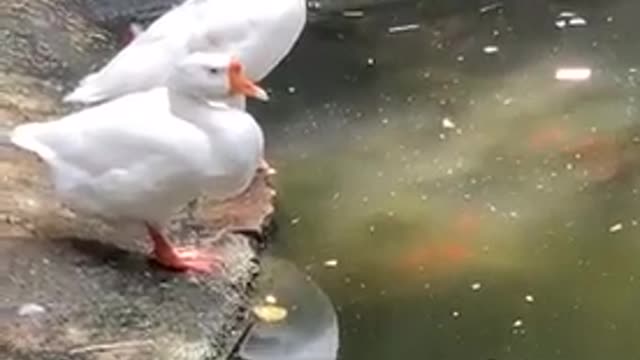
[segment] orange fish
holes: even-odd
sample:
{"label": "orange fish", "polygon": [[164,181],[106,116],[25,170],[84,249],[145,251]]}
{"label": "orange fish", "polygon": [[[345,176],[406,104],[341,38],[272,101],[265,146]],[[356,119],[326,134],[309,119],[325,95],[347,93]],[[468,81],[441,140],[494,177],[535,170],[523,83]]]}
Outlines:
{"label": "orange fish", "polygon": [[620,172],[622,163],[622,152],[620,146],[612,136],[595,134],[589,134],[578,139],[565,148],[563,152],[571,154],[584,167],[585,175],[588,179],[596,182],[600,182],[610,180]]}
{"label": "orange fish", "polygon": [[569,131],[565,128],[557,126],[550,126],[539,130],[530,135],[528,142],[529,148],[534,151],[544,151],[558,149],[569,140],[570,136]]}
{"label": "orange fish", "polygon": [[470,240],[474,239],[477,234],[481,224],[480,217],[476,210],[472,209],[465,209],[457,215],[449,226],[442,235],[435,239],[425,239],[418,236],[419,243],[416,247],[412,247],[399,258],[398,267],[404,270],[414,271],[419,268],[440,269],[449,269],[450,267],[462,264],[475,255],[470,245]]}

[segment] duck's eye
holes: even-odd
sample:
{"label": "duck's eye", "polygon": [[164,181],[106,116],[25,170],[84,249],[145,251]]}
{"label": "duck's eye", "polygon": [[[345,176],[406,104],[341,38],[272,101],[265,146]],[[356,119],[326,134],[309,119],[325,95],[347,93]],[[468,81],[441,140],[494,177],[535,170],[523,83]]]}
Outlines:
{"label": "duck's eye", "polygon": [[220,71],[220,69],[216,68],[208,68],[208,72],[211,74],[218,74]]}

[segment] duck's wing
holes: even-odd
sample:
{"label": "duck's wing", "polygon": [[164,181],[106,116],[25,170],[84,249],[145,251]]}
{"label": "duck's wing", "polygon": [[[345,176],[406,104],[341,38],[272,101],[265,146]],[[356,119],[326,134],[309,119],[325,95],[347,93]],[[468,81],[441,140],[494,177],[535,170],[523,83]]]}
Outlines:
{"label": "duck's wing", "polygon": [[84,77],[75,89],[64,98],[64,102],[94,103],[114,98],[134,92],[147,90],[157,86],[163,85],[171,69],[178,59],[186,54],[186,44],[193,30],[193,15],[198,13],[197,7],[201,5],[199,0],[188,2],[172,9],[153,23],[148,29],[137,36],[101,69]]}
{"label": "duck's wing", "polygon": [[133,92],[146,90],[164,84],[172,68],[180,58],[194,51],[230,51],[240,58],[249,76],[259,81],[278,64],[290,50],[302,30],[305,20],[304,0],[281,0],[277,2],[257,0],[234,0],[230,1],[208,0],[189,0],[181,5],[171,10],[157,20],[145,31],[136,37],[108,63],[98,71],[87,76],[81,81],[78,87],[65,97],[66,102],[92,103],[114,98]]}
{"label": "duck's wing", "polygon": [[67,171],[81,177],[77,181],[90,181],[115,170],[132,173],[137,172],[144,172],[145,168],[154,169],[150,176],[179,176],[181,172],[190,171],[206,164],[206,159],[198,154],[208,155],[208,144],[206,136],[191,124],[172,117],[162,105],[149,104],[149,99],[141,95],[132,95],[50,122],[25,124],[17,127],[11,134],[11,139],[14,144],[36,153],[56,172]]}

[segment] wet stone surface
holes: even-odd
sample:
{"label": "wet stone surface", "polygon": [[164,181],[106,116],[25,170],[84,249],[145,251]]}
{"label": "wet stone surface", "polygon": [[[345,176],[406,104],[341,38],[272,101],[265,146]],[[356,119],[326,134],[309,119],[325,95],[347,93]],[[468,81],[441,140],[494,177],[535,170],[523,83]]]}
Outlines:
{"label": "wet stone surface", "polygon": [[[204,246],[214,246],[225,254],[225,267],[219,275],[207,277],[178,274],[165,271],[148,260],[145,235],[139,227],[107,222],[74,213],[57,202],[46,176],[46,169],[34,156],[4,146],[0,152],[0,302],[0,359],[194,359],[224,358],[236,342],[246,324],[247,291],[258,270],[254,238],[262,239],[265,226],[269,224],[274,193],[264,175],[258,175],[249,191],[237,200],[222,205],[201,201],[177,215],[170,229],[178,244],[195,243]],[[80,3],[72,1],[52,0],[23,1],[12,0],[0,9],[0,39],[4,44],[0,52],[0,128],[5,129],[25,121],[45,120],[71,111],[60,103],[61,96],[91,67],[103,63],[116,49],[115,36],[94,23]],[[255,237],[233,233],[210,244],[221,226],[249,229]]]}

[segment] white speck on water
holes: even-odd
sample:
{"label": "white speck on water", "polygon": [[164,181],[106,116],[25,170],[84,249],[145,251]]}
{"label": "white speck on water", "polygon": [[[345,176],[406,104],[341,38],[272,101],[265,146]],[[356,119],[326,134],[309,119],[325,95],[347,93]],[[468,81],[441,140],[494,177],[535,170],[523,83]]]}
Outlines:
{"label": "white speck on water", "polygon": [[555,24],[557,28],[561,29],[565,28],[567,24],[566,20],[560,19],[555,21]]}
{"label": "white speck on water", "polygon": [[309,2],[308,3],[308,7],[312,9],[318,9],[322,8],[322,3],[321,3],[318,1],[311,1]]}
{"label": "white speck on water", "polygon": [[446,140],[446,135],[444,133],[440,133],[439,136],[440,140]]}
{"label": "white speck on water", "polygon": [[456,318],[460,317],[460,315],[461,315],[459,311],[453,311],[452,314],[453,317]]}
{"label": "white speck on water", "polygon": [[555,79],[562,81],[584,81],[590,79],[593,71],[589,68],[557,68],[555,74]]}
{"label": "white speck on water", "polygon": [[324,262],[324,266],[330,268],[334,268],[338,266],[338,260],[336,259],[329,259]]}
{"label": "white speck on water", "polygon": [[617,223],[613,225],[609,228],[609,232],[611,233],[614,233],[619,231],[623,229],[623,224],[621,223]]}
{"label": "white speck on water", "polygon": [[288,93],[290,94],[294,94],[296,92],[296,88],[293,86],[289,86],[287,89]]}
{"label": "white speck on water", "polygon": [[519,214],[515,211],[511,211],[510,213],[509,211],[509,216],[512,218],[518,218],[519,216]]}
{"label": "white speck on water", "polygon": [[23,305],[18,309],[17,314],[20,316],[29,316],[44,313],[46,312],[46,309],[42,306],[38,304],[32,303],[28,303]]}
{"label": "white speck on water", "polygon": [[459,62],[463,62],[465,59],[466,58],[462,55],[458,55],[460,56],[457,56],[456,60]]}
{"label": "white speck on water", "polygon": [[567,11],[563,11],[558,14],[558,17],[562,17],[566,18],[575,17],[577,14],[575,12]]}
{"label": "white speck on water", "polygon": [[456,125],[450,118],[446,117],[442,120],[442,126],[447,129],[452,129],[456,127]]}
{"label": "white speck on water", "polygon": [[507,98],[503,100],[503,105],[507,106],[513,103],[513,98]]}
{"label": "white speck on water", "polygon": [[381,121],[381,122],[383,125],[387,125],[389,123],[389,119],[387,118],[383,118]]}
{"label": "white speck on water", "polygon": [[375,226],[373,225],[372,224],[369,228],[369,232],[372,233],[376,232],[375,231]]}
{"label": "white speck on water", "polygon": [[503,3],[499,1],[493,3],[491,3],[480,8],[479,11],[480,13],[484,13],[498,9],[503,7]]}
{"label": "white speck on water", "polygon": [[295,225],[299,223],[301,219],[300,217],[296,217],[296,218],[291,219],[290,223],[291,225]]}
{"label": "white speck on water", "polygon": [[421,26],[418,24],[407,24],[403,25],[395,26],[388,28],[388,32],[392,34],[394,33],[398,33],[418,30]]}
{"label": "white speck on water", "polygon": [[568,23],[571,26],[583,26],[587,25],[587,20],[581,17],[573,17],[575,18],[571,18]]}
{"label": "white speck on water", "polygon": [[613,16],[608,16],[606,19],[607,22],[609,23],[614,21],[614,20]]}
{"label": "white speck on water", "polygon": [[517,319],[513,322],[512,326],[515,328],[518,328],[523,326],[523,321],[521,319]]}
{"label": "white speck on water", "polygon": [[481,289],[482,285],[480,282],[476,282],[472,284],[471,283],[471,288],[473,291],[477,291]]}
{"label": "white speck on water", "polygon": [[367,60],[367,65],[370,66],[374,66],[375,64],[375,59],[371,57],[370,56]]}
{"label": "white speck on water", "polygon": [[494,54],[498,52],[499,52],[499,47],[494,45],[488,45],[483,48],[483,52],[486,54]]}
{"label": "white speck on water", "polygon": [[534,299],[533,295],[527,294],[525,297],[525,301],[528,303],[533,303],[535,299]]}
{"label": "white speck on water", "polygon": [[343,17],[348,18],[360,18],[364,17],[364,11],[360,10],[346,10],[342,12]]}

